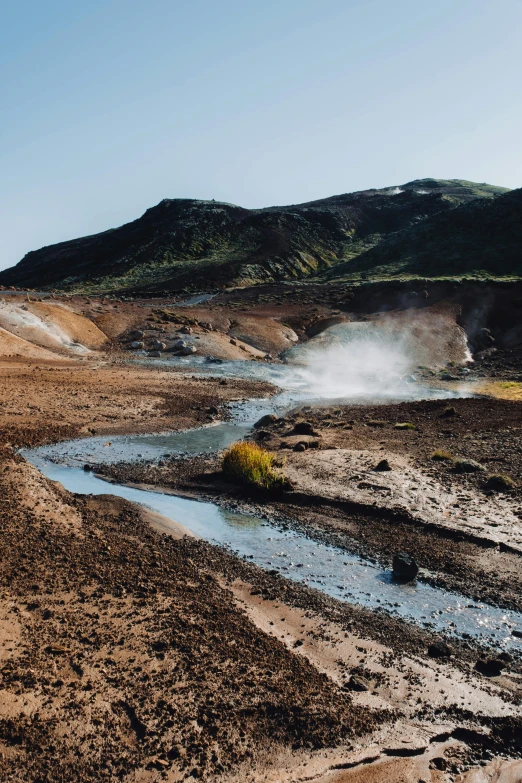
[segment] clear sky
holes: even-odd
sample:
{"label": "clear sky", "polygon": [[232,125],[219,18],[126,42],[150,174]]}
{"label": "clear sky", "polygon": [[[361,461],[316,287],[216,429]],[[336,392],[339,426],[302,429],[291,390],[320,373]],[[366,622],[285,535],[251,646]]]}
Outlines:
{"label": "clear sky", "polygon": [[135,218],[165,197],[215,198],[251,207],[294,203],[359,189],[397,185],[419,177],[462,178],[512,187],[522,186],[522,0],[264,0],[255,4],[249,0],[5,0],[0,5],[0,268],[13,265],[30,249],[114,227]]}

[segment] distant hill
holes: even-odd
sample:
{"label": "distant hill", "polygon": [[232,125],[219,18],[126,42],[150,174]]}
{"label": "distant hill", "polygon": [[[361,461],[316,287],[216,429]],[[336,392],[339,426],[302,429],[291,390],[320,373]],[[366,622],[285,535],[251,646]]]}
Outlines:
{"label": "distant hill", "polygon": [[325,276],[337,279],[356,280],[362,278],[423,277],[427,278],[464,276],[473,277],[522,277],[522,189],[516,189],[491,200],[475,200],[450,211],[441,212],[389,236],[378,245],[362,253],[356,259],[339,264]]}
{"label": "distant hill", "polygon": [[0,284],[99,293],[106,292],[173,291],[185,288],[207,288],[303,278],[353,260],[396,233],[412,228],[428,219],[479,199],[488,200],[508,191],[504,188],[458,180],[423,179],[384,189],[355,192],[297,205],[251,210],[222,202],[179,199],[166,199],[148,210],[138,219],[121,227],[98,234],[57,244],[28,253],[15,267],[0,273]]}

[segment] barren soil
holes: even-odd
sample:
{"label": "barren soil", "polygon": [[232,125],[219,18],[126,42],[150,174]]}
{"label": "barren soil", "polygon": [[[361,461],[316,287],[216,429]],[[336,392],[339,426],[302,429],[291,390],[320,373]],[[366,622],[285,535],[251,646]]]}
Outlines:
{"label": "barren soil", "polygon": [[[316,781],[323,783],[450,781],[514,783],[520,779],[522,692],[519,660],[504,661],[503,675],[488,678],[474,669],[480,651],[469,641],[454,642],[450,658],[434,659],[427,650],[438,638],[410,624],[340,602],[262,570],[133,505],[111,496],[76,496],[43,477],[17,453],[17,448],[84,436],[184,429],[221,419],[225,402],[273,393],[269,384],[220,381],[124,363],[128,334],[147,320],[151,333],[168,334],[173,322],[154,312],[170,303],[129,304],[75,297],[61,303],[98,326],[109,341],[108,352],[94,351],[75,359],[9,333],[4,343],[20,347],[20,357],[5,351],[0,368],[0,780],[18,782],[207,780],[212,781]],[[260,440],[283,456],[295,491],[270,499],[225,483],[216,458],[106,468],[112,476],[215,497],[272,513],[315,534],[388,564],[397,548],[412,552],[422,567],[421,577],[503,605],[520,608],[519,488],[499,496],[484,494],[483,482],[491,472],[507,473],[520,484],[519,405],[512,401],[457,400],[449,417],[441,403],[303,411],[265,429]],[[187,316],[196,321],[191,336],[243,359],[242,341],[261,353],[281,350],[321,317],[335,316],[336,292],[315,299],[311,288],[289,303],[284,288],[264,288],[246,306],[232,291]],[[430,459],[441,448],[484,465],[477,474],[454,473],[451,464]],[[298,437],[291,433],[297,421],[307,420],[316,434]],[[83,321],[61,315],[60,329],[83,328]],[[372,470],[379,459],[388,459],[393,470],[383,473]],[[301,441],[317,441],[317,448],[293,449]],[[396,430],[396,422],[412,421],[416,429]],[[422,503],[429,485],[436,502]],[[39,307],[42,317],[54,316],[54,311]],[[87,340],[87,328],[74,338]]]}

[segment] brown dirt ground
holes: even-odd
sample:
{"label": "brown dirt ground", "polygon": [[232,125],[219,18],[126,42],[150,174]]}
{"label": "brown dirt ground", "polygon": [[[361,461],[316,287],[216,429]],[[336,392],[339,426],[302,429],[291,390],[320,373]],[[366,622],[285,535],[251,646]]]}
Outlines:
{"label": "brown dirt ground", "polygon": [[[472,671],[478,653],[471,644],[457,644],[450,662],[429,660],[426,650],[434,636],[401,622],[337,602],[261,570],[197,539],[165,534],[168,523],[114,497],[75,497],[45,478],[16,454],[16,448],[97,433],[150,432],[185,428],[212,421],[221,405],[229,400],[272,393],[269,385],[182,377],[164,369],[130,367],[105,355],[76,361],[30,352],[44,350],[25,342],[26,358],[1,359],[0,377],[0,781],[19,783],[120,780],[130,783],[186,780],[276,782],[316,780],[320,783],[450,781],[514,783],[520,767],[498,755],[520,756],[521,690],[516,661],[499,678],[487,679]],[[300,294],[267,288],[253,296],[247,319],[231,292],[219,298],[212,310],[223,319],[222,338],[258,340],[263,351],[293,339],[292,328],[301,336],[309,323],[335,313],[335,293],[316,300],[312,288]],[[273,505],[320,532],[344,536],[387,559],[393,540],[382,535],[387,520],[379,519],[373,536],[363,537],[363,513],[349,520],[341,507],[300,502],[301,489],[290,502],[280,499]],[[377,433],[369,426],[344,430],[320,412],[307,412],[321,432],[319,453],[344,449],[382,452],[374,437],[386,440],[385,449],[422,467],[425,456],[389,426]],[[137,305],[76,297],[64,304],[93,321],[112,342],[144,319]],[[423,526],[406,519],[395,527],[404,536],[415,531],[420,559]],[[477,568],[478,556],[467,537],[458,552]],[[368,691],[354,693],[347,685],[352,674],[368,679]],[[475,477],[436,475],[437,480],[458,481],[475,493]],[[514,553],[505,552],[501,566],[516,579]],[[302,455],[283,448],[299,475]],[[436,578],[450,580],[451,569],[436,566]],[[495,586],[491,568],[484,564],[485,585]],[[190,467],[184,483],[200,488]],[[437,563],[449,557],[449,547],[440,546]],[[173,487],[183,482],[172,471]],[[357,418],[346,409],[340,417]],[[285,439],[275,435],[274,448]]]}

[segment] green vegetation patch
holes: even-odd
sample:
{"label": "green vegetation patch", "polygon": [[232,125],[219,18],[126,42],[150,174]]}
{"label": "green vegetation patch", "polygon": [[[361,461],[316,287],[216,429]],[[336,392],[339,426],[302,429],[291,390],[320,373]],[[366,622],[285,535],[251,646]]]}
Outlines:
{"label": "green vegetation patch", "polygon": [[276,455],[254,443],[240,442],[231,446],[226,452],[223,459],[223,473],[228,477],[247,485],[269,490],[283,488],[289,484],[285,476],[276,469],[279,465]]}
{"label": "green vegetation patch", "polygon": [[454,459],[453,455],[449,452],[442,450],[437,450],[431,455],[431,459],[437,461],[453,461]]}

